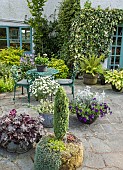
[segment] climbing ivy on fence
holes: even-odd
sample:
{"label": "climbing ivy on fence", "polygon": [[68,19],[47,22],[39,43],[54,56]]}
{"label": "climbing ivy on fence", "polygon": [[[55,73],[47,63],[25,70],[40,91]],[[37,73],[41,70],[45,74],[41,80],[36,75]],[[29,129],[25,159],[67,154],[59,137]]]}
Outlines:
{"label": "climbing ivy on fence", "polygon": [[110,48],[110,44],[112,41],[112,36],[115,30],[117,25],[123,22],[123,10],[119,9],[112,9],[106,8],[108,9],[102,9],[99,7],[96,9],[95,9],[91,7],[91,3],[87,1],[83,9],[81,9],[80,15],[76,17],[73,23],[72,24],[70,38],[69,45],[70,43],[70,61],[74,60],[75,58],[78,59],[83,55],[87,57],[89,55],[94,54],[98,56],[102,55],[101,54],[105,55],[105,57],[108,57],[109,52]]}

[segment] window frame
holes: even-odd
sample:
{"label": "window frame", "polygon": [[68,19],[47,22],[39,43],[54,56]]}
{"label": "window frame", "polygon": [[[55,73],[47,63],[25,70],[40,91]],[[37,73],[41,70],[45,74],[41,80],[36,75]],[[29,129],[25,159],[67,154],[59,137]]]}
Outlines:
{"label": "window frame", "polygon": [[[0,24],[0,28],[6,28],[6,34],[7,38],[6,39],[7,43],[7,47],[10,47],[10,41],[9,32],[9,28],[15,27],[19,28],[19,32],[20,36],[19,40],[20,42],[20,49],[22,49],[22,29],[26,28],[30,28],[30,51],[24,51],[24,53],[29,54],[31,54],[33,50],[32,47],[32,28],[29,26],[1,26]],[[2,40],[1,37],[0,40]]]}
{"label": "window frame", "polygon": [[[112,42],[110,46],[110,51],[111,51],[108,58],[107,68],[110,69],[112,69],[123,68],[123,24],[121,24],[117,26],[116,29],[116,35],[115,33],[112,37]],[[117,29],[121,27],[122,28],[121,32],[122,30],[122,35],[119,35],[118,32],[119,29]],[[121,38],[121,43],[119,46],[118,42],[118,38]],[[117,52],[117,48],[120,48],[120,53],[118,56]],[[119,57],[119,63],[116,63],[116,58]],[[115,38],[116,42],[117,43],[113,44],[113,38]],[[115,58],[113,59],[113,65],[111,62],[111,57]],[[112,48],[114,48],[114,53],[112,53]]]}

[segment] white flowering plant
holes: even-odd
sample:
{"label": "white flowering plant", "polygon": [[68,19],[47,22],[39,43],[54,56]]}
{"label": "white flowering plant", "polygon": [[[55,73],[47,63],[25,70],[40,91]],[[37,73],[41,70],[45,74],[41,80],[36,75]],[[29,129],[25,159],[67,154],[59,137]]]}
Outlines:
{"label": "white flowering plant", "polygon": [[55,95],[56,92],[59,86],[59,85],[56,81],[51,79],[51,77],[41,77],[37,79],[35,79],[30,87],[30,93],[31,91],[33,96],[34,95],[37,100],[43,99],[45,100],[49,97],[47,96]]}
{"label": "white flowering plant", "polygon": [[105,102],[104,103],[105,98],[105,94],[104,90],[102,93],[95,92],[91,92],[90,89],[92,87],[86,86],[86,88],[85,89],[81,91],[79,90],[75,99],[70,104],[69,108],[71,113],[76,114],[78,118],[81,122],[92,122],[98,117],[102,117],[106,115],[107,114],[112,114],[112,110],[111,112],[109,105]]}
{"label": "white flowering plant", "polygon": [[45,100],[41,99],[40,102],[41,103],[36,106],[30,106],[40,114],[41,113],[46,114],[50,114],[48,113],[53,114],[54,114],[54,102],[52,101],[46,100],[48,99]]}

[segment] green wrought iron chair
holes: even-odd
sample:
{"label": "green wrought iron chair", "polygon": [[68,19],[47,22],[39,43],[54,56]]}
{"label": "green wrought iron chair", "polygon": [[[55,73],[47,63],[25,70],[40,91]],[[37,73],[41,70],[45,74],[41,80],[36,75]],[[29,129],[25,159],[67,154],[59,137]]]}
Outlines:
{"label": "green wrought iron chair", "polygon": [[74,68],[73,71],[71,78],[72,79],[57,79],[56,81],[62,86],[70,86],[72,91],[73,99],[74,97],[74,86],[75,78],[77,73],[77,69]]}
{"label": "green wrought iron chair", "polygon": [[18,87],[22,87],[22,96],[24,93],[24,88],[28,89],[27,90],[28,97],[28,101],[30,104],[30,93],[29,88],[32,81],[28,79],[21,79],[21,68],[17,66],[13,65],[15,66],[12,66],[11,71],[13,77],[14,83],[14,96],[13,100],[15,101],[16,88]]}

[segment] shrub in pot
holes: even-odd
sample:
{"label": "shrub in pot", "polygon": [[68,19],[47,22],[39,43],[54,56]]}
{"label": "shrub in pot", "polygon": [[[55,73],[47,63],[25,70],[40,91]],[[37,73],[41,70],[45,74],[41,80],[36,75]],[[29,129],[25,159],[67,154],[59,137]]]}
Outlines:
{"label": "shrub in pot", "polygon": [[68,99],[64,90],[60,85],[57,92],[56,93],[54,107],[54,134],[50,134],[47,136],[41,139],[39,143],[37,144],[35,157],[34,162],[34,166],[35,170],[41,169],[60,170],[65,170],[65,169],[69,170],[73,170],[82,165],[83,155],[83,149],[81,141],[72,134],[68,133],[67,132],[69,124],[69,110],[68,106],[69,104]]}

